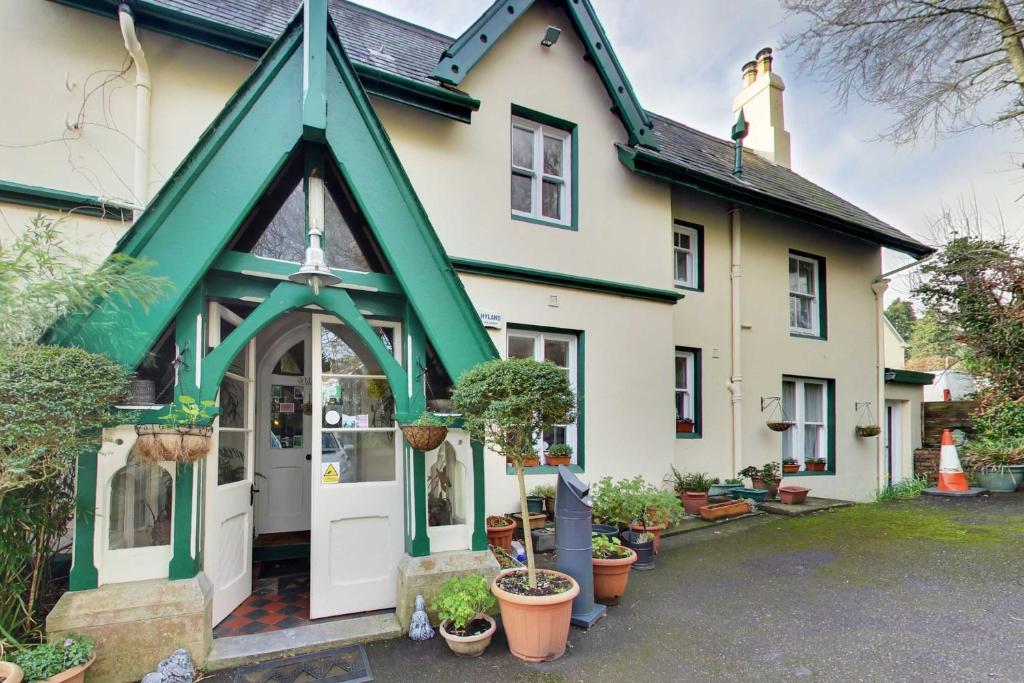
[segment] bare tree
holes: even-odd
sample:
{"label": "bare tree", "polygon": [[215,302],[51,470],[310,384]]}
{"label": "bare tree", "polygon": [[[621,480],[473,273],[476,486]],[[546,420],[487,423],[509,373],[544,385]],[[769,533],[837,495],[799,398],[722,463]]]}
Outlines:
{"label": "bare tree", "polygon": [[821,74],[833,86],[838,101],[845,107],[851,94],[893,110],[897,120],[880,136],[900,144],[914,141],[923,133],[939,136],[981,126],[992,126],[1024,121],[1024,0],[779,0],[789,16],[803,22],[804,29],[786,37],[785,47],[793,47],[806,61],[805,68]]}

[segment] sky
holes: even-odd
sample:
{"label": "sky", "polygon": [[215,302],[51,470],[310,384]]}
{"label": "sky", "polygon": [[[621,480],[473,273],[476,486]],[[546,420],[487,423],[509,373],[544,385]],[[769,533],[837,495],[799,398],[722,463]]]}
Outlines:
{"label": "sky", "polygon": [[[607,0],[591,0],[643,107],[725,139],[733,122],[730,103],[741,87],[739,69],[765,45],[776,49],[773,70],[785,79],[785,120],[792,139],[792,169],[920,240],[933,244],[931,224],[942,208],[963,201],[976,203],[984,220],[1002,222],[1008,231],[1024,236],[1024,169],[1019,165],[1024,146],[1016,131],[983,129],[940,140],[926,134],[915,146],[899,146],[875,139],[893,120],[889,112],[879,106],[854,101],[845,109],[837,108],[828,84],[800,67],[798,55],[778,50],[785,35],[800,27],[796,20],[786,17],[776,0]],[[455,37],[490,5],[492,0],[355,0],[362,4]],[[910,257],[886,251],[883,265],[888,270],[912,261]],[[895,277],[886,299],[909,294],[908,280]]]}

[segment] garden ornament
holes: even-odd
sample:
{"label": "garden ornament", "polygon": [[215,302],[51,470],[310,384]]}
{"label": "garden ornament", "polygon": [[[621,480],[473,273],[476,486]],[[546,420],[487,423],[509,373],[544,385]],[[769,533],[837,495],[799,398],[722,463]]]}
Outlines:
{"label": "garden ornament", "polygon": [[155,672],[148,673],[141,679],[143,683],[192,683],[195,679],[195,669],[189,651],[183,648],[175,650],[167,659],[160,662]]}
{"label": "garden ornament", "polygon": [[415,641],[424,641],[430,639],[435,635],[435,631],[430,625],[428,617],[425,608],[425,602],[422,595],[417,595],[415,602],[415,610],[412,616],[409,631],[409,637]]}

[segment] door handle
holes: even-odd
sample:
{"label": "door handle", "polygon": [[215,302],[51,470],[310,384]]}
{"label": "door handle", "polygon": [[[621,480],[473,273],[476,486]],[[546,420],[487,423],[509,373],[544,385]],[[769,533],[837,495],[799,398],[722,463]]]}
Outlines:
{"label": "door handle", "polygon": [[305,460],[310,461],[311,461],[311,453],[310,455],[309,453],[305,455]]}
{"label": "door handle", "polygon": [[256,493],[260,492],[260,490],[255,488],[254,484],[250,484],[250,506],[253,506],[254,502],[255,494]]}

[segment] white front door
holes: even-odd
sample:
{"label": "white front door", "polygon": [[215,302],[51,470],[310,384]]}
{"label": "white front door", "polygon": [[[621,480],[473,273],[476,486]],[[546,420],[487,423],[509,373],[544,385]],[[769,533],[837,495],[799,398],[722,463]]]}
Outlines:
{"label": "white front door", "polygon": [[[252,554],[253,524],[252,503],[254,436],[255,370],[255,342],[249,342],[244,349],[232,362],[221,384],[218,399],[219,414],[215,422],[214,448],[206,460],[206,492],[207,516],[204,549],[204,569],[214,586],[212,612],[214,626],[232,612],[252,592]],[[211,330],[211,347],[220,343],[221,319],[225,326],[238,325],[242,319],[215,302],[211,307]]]}
{"label": "white front door", "polygon": [[[394,607],[397,593],[397,566],[403,552],[402,440],[393,421],[394,403],[386,377],[367,347],[350,328],[330,316],[313,315],[313,416],[310,617],[315,618]],[[396,323],[372,323],[383,343],[400,359],[401,334]]]}
{"label": "white front door", "polygon": [[886,466],[885,471],[887,484],[894,484],[903,480],[902,449],[902,406],[900,402],[892,401],[887,401],[885,407],[885,431],[884,436],[885,440]]}
{"label": "white front door", "polygon": [[312,453],[311,436],[311,399],[308,386],[311,342],[309,325],[303,325],[280,339],[267,352],[260,375],[260,387],[257,474],[257,533],[262,534],[309,530],[310,526],[310,477]]}

